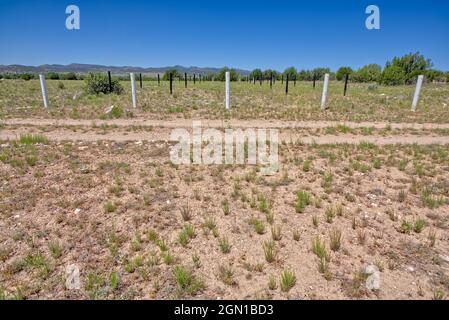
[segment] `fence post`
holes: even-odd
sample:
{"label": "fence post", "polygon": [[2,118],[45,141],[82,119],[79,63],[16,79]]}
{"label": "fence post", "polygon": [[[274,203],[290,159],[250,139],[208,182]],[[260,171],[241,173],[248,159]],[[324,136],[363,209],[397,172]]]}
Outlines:
{"label": "fence post", "polygon": [[160,76],[158,73],[157,76],[158,86],[160,86]]}
{"label": "fence post", "polygon": [[46,108],[48,108],[48,96],[47,92],[45,76],[43,74],[39,74],[40,83],[41,87],[42,95],[45,109]]}
{"label": "fence post", "polygon": [[184,76],[185,80],[184,78],[185,82],[185,88],[187,88],[187,74],[186,72]]}
{"label": "fence post", "polygon": [[196,84],[196,74],[194,74],[193,77],[193,83]]}
{"label": "fence post", "polygon": [[132,94],[132,98],[133,108],[137,108],[137,101],[136,88],[135,77],[134,73],[130,73],[131,84]]}
{"label": "fence post", "polygon": [[294,77],[294,85],[296,88],[296,74]]}
{"label": "fence post", "polygon": [[143,87],[142,80],[142,76],[141,72],[139,76],[140,78],[140,87],[142,90]]}
{"label": "fence post", "polygon": [[230,72],[226,72],[225,75],[226,81],[225,88],[226,100],[225,102],[226,110],[229,110],[230,108]]}
{"label": "fence post", "polygon": [[348,82],[349,74],[346,74],[345,77],[344,93],[344,95],[345,97],[347,92],[347,88]]}
{"label": "fence post", "polygon": [[325,75],[323,89],[322,97],[321,102],[321,110],[325,110],[326,108],[326,103],[328,92],[329,76],[330,75],[326,73]]}
{"label": "fence post", "polygon": [[416,112],[416,108],[419,101],[420,93],[422,86],[424,78],[424,75],[419,75],[417,81],[414,97],[412,105],[412,111],[415,112]]}
{"label": "fence post", "polygon": [[271,72],[270,77],[270,89],[272,89],[273,81],[273,75]]}
{"label": "fence post", "polygon": [[173,93],[173,76],[171,72],[170,72],[169,76],[170,90],[170,95],[174,94]]}
{"label": "fence post", "polygon": [[108,76],[109,88],[109,92],[112,93],[112,82],[111,71],[108,71]]}
{"label": "fence post", "polygon": [[288,94],[289,84],[289,77],[290,76],[286,75],[286,86],[285,93]]}
{"label": "fence post", "polygon": [[313,89],[315,89],[316,83],[316,78],[314,74],[313,79]]}

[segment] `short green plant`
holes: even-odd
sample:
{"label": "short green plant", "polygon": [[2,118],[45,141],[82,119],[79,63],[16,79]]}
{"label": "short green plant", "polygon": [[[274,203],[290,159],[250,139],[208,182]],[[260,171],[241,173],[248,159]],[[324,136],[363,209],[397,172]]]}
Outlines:
{"label": "short green plant", "polygon": [[230,252],[231,248],[231,246],[229,242],[227,237],[221,237],[219,240],[219,245],[221,252],[226,254]]}
{"label": "short green plant", "polygon": [[266,240],[268,241],[264,241],[263,245],[263,249],[266,261],[269,263],[274,262],[276,253],[275,250],[275,245],[274,241],[270,240]]}
{"label": "short green plant", "polygon": [[288,270],[284,270],[281,274],[281,279],[280,283],[281,289],[282,291],[287,292],[296,284],[296,277],[293,271]]}
{"label": "short green plant", "polygon": [[340,230],[335,228],[330,231],[330,247],[332,251],[336,251],[340,250],[341,246],[342,238],[342,234]]}
{"label": "short green plant", "polygon": [[281,232],[281,227],[279,226],[272,226],[271,230],[272,238],[274,241],[278,241],[281,240],[282,237]]}
{"label": "short green plant", "polygon": [[423,229],[424,229],[426,225],[426,221],[422,219],[419,219],[415,221],[414,226],[414,231],[417,233],[421,233]]}
{"label": "short green plant", "polygon": [[303,213],[307,205],[308,205],[311,203],[311,199],[309,194],[305,191],[299,191],[297,194],[296,204],[295,205],[295,209],[297,213]]}

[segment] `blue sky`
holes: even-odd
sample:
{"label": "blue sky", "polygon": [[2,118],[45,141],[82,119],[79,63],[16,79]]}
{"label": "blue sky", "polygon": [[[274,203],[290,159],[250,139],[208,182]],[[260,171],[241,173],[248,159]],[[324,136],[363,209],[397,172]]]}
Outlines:
{"label": "blue sky", "polygon": [[[349,0],[266,1],[262,0],[157,1],[131,0],[127,1],[99,0],[0,0],[0,64],[23,64],[27,65],[85,63],[121,66],[125,65],[148,67],[156,67],[172,65],[220,67],[225,65],[239,68],[252,69],[257,67],[281,70],[293,65],[299,69],[323,66],[335,69],[344,64],[356,68],[368,63],[378,63],[382,65],[394,56],[419,51],[432,60],[436,68],[449,70],[449,1],[441,0],[416,1],[382,0],[363,1]],[[65,28],[65,7],[71,4],[79,5],[81,13],[81,30],[69,31]],[[365,8],[372,3],[380,7],[381,14],[381,30],[366,30],[365,25]]]}

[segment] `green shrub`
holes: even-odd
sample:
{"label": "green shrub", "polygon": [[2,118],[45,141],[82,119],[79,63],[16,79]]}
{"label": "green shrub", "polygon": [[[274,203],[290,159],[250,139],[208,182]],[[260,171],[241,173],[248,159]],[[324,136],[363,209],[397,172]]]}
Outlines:
{"label": "green shrub", "polygon": [[341,81],[345,79],[346,75],[351,75],[353,72],[352,68],[348,67],[343,67],[339,68],[336,74],[336,79],[339,81]]}
{"label": "green shrub", "polygon": [[406,76],[404,72],[400,67],[396,66],[388,66],[383,71],[381,80],[382,84],[392,86],[397,85],[401,85],[405,84],[405,78]]}
{"label": "green shrub", "polygon": [[97,94],[102,93],[106,94],[111,93],[121,94],[123,92],[123,88],[117,79],[112,79],[111,84],[111,89],[109,86],[109,81],[107,76],[103,74],[96,74],[90,73],[85,79],[85,89],[88,94]]}

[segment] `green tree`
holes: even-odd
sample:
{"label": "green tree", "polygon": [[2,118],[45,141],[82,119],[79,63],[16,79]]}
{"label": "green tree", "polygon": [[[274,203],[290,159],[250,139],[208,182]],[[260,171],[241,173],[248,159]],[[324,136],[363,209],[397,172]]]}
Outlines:
{"label": "green tree", "polygon": [[238,81],[239,76],[235,69],[231,69],[227,67],[223,67],[215,77],[215,80],[220,81],[225,81],[225,76],[226,72],[230,72],[230,81]]}
{"label": "green tree", "polygon": [[60,77],[61,80],[77,80],[77,75],[73,72],[69,72],[67,73],[61,74]]}
{"label": "green tree", "polygon": [[274,80],[277,76],[277,72],[271,69],[268,69],[264,71],[263,74],[264,79],[270,79],[271,75],[272,76]]}
{"label": "green tree", "polygon": [[382,84],[392,86],[397,85],[401,85],[405,84],[406,75],[405,74],[404,70],[398,66],[390,65],[385,68],[382,74],[381,79]]}
{"label": "green tree", "polygon": [[179,73],[178,73],[177,69],[168,69],[164,74],[162,78],[162,80],[166,81],[169,80],[169,77],[171,73],[173,79],[177,78],[179,77]]}
{"label": "green tree", "polygon": [[34,79],[34,74],[28,73],[24,73],[19,75],[20,79],[27,81],[32,80],[30,79]]}
{"label": "green tree", "polygon": [[293,67],[290,67],[286,69],[283,74],[284,74],[284,76],[289,78],[290,80],[294,80],[296,78],[297,74],[297,69]]}
{"label": "green tree", "polygon": [[321,68],[316,68],[312,70],[312,79],[314,76],[315,80],[323,80],[326,73],[331,73],[330,68],[326,68],[320,67]]}
{"label": "green tree", "polygon": [[445,82],[446,80],[446,75],[443,71],[432,69],[426,71],[425,76],[426,81],[431,82]]}
{"label": "green tree", "polygon": [[351,75],[351,80],[355,82],[362,82],[366,83],[373,82],[379,82],[381,78],[382,73],[382,69],[380,65],[374,64],[369,64],[364,66],[356,71]]}
{"label": "green tree", "polygon": [[254,69],[250,74],[250,78],[252,79],[256,78],[254,79],[258,80],[262,79],[263,75],[263,71],[262,73],[261,69]]}
{"label": "green tree", "polygon": [[[415,82],[418,75],[423,74],[432,67],[431,59],[425,59],[425,57],[418,52],[417,52],[413,54],[411,53],[406,55],[402,57],[395,57],[391,62],[387,62],[386,68],[393,66],[399,68],[403,71],[404,79],[403,79],[406,84],[411,84]],[[393,71],[397,71],[394,68]]]}
{"label": "green tree", "polygon": [[336,79],[340,81],[344,80],[346,76],[347,75],[351,75],[353,73],[353,69],[349,67],[343,67],[339,68],[336,74]]}
{"label": "green tree", "polygon": [[[106,94],[111,92],[110,91],[108,76],[104,74],[99,74],[90,73],[85,79],[85,89],[88,94],[97,94],[102,93]],[[117,94],[121,94],[123,92],[123,88],[120,83],[118,79],[113,78],[111,82],[112,92]]]}
{"label": "green tree", "polygon": [[47,79],[54,80],[59,80],[60,78],[58,73],[54,72],[48,72],[46,76]]}
{"label": "green tree", "polygon": [[313,80],[312,72],[309,70],[301,70],[298,74],[298,80],[301,81],[309,81]]}

